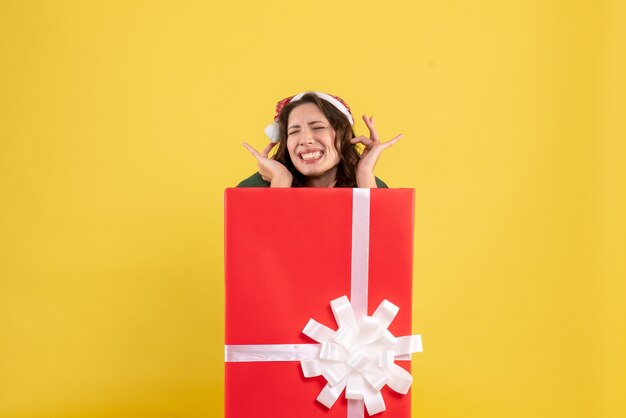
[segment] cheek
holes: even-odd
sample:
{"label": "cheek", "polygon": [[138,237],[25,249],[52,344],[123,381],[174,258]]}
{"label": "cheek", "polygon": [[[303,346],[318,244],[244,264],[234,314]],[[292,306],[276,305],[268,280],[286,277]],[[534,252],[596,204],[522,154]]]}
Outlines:
{"label": "cheek", "polygon": [[286,141],[286,146],[289,153],[291,153],[295,147],[295,144],[291,137],[288,137]]}
{"label": "cheek", "polygon": [[287,139],[287,149],[288,153],[292,160],[293,161],[295,157],[295,149],[297,145],[297,142],[292,140]]}
{"label": "cheek", "polygon": [[333,136],[331,143],[332,143],[332,148],[334,152],[338,155],[340,154],[341,150],[341,143],[338,143],[336,139],[337,138]]}

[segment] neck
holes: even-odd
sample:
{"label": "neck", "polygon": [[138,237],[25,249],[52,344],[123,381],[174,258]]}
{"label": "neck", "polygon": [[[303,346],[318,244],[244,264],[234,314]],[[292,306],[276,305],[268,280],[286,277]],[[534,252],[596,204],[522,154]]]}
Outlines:
{"label": "neck", "polygon": [[307,177],[306,182],[306,187],[322,187],[326,188],[330,187],[334,187],[336,183],[336,179],[337,169],[335,166],[333,169],[326,172],[319,176],[313,177]]}

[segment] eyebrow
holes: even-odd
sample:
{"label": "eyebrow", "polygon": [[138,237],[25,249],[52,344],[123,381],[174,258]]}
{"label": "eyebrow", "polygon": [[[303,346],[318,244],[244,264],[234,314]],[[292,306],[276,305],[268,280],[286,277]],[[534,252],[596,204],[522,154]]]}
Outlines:
{"label": "eyebrow", "polygon": [[[312,125],[316,123],[324,123],[326,122],[319,120],[314,121],[308,122],[308,125]],[[300,128],[300,125],[296,124],[297,125],[292,125],[287,128],[289,129],[296,128]]]}

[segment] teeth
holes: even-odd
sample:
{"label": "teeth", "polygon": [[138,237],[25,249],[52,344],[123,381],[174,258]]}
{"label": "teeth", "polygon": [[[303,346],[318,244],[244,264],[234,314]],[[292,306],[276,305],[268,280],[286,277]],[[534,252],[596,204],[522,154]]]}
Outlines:
{"label": "teeth", "polygon": [[317,151],[313,152],[305,153],[301,155],[302,159],[306,161],[308,160],[321,158],[322,154],[322,152],[320,151]]}

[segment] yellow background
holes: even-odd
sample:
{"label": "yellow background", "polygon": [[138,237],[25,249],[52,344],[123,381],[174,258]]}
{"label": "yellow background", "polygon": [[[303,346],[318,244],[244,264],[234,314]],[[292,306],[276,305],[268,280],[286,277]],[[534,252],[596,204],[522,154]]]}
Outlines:
{"label": "yellow background", "polygon": [[423,335],[426,352],[414,356],[413,417],[626,417],[626,222],[626,70],[625,3],[621,1],[309,1],[305,2],[1,1],[0,12],[0,417],[209,417],[223,414],[223,190],[255,171],[255,162],[240,144],[245,140],[260,148],[265,144],[262,129],[271,121],[276,100],[311,88],[343,96],[357,115],[374,113],[383,139],[402,132],[406,138],[383,154],[376,173],[392,186],[416,188],[414,330]]}

